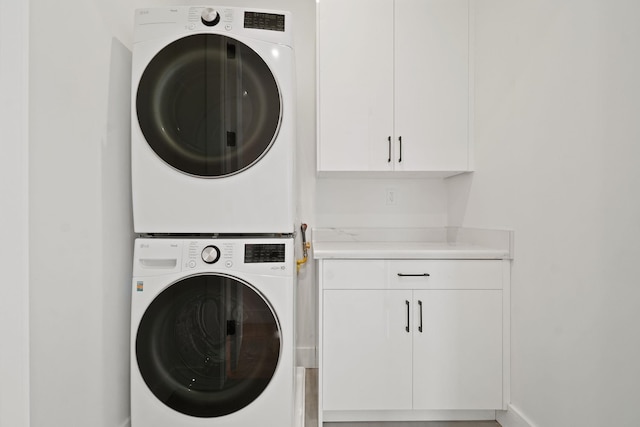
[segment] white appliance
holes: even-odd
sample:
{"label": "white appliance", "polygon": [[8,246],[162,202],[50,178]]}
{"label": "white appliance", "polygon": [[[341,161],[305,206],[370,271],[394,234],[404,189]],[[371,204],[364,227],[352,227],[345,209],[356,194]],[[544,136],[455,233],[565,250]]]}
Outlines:
{"label": "white appliance", "polygon": [[230,7],[180,6],[136,10],[135,17],[132,71],[132,180],[134,229],[138,233],[174,234],[178,233],[259,234],[292,233],[294,226],[294,56],[292,46],[292,18],[289,12]]}
{"label": "white appliance", "polygon": [[138,238],[135,243],[133,272],[131,354],[131,425],[137,427],[228,427],[267,426],[292,427],[294,412],[294,268],[293,239],[200,239]]}

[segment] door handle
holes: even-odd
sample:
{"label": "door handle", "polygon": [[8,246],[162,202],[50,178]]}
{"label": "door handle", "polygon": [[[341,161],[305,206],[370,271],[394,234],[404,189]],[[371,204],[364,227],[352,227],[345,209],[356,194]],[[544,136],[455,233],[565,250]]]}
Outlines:
{"label": "door handle", "polygon": [[399,143],[399,157],[398,161],[399,163],[402,162],[402,139],[401,135],[398,139]]}
{"label": "door handle", "polygon": [[402,277],[430,277],[430,274],[428,273],[408,274],[402,273],[397,273],[397,276]]}
{"label": "door handle", "polygon": [[418,301],[419,309],[419,325],[418,330],[421,334],[423,331],[423,305],[421,300]]}
{"label": "door handle", "polygon": [[405,302],[406,304],[407,312],[406,329],[405,327],[406,332],[410,332],[410,303],[407,299]]}
{"label": "door handle", "polygon": [[391,149],[391,136],[388,136],[388,163],[392,162],[391,161],[392,150]]}

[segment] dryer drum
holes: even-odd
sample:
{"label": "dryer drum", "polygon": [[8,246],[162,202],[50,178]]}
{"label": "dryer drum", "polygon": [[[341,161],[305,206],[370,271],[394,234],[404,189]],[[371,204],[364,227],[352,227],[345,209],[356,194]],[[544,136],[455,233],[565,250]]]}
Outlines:
{"label": "dryer drum", "polygon": [[219,417],[238,411],[251,403],[265,390],[277,368],[281,347],[279,324],[268,302],[250,286],[232,277],[209,274],[186,278],[172,285],[155,298],[143,315],[136,335],[136,357],[139,370],[147,386],[160,401],[180,413],[198,417]]}
{"label": "dryer drum", "polygon": [[168,164],[182,172],[200,177],[223,177],[237,173],[255,164],[270,148],[277,135],[281,118],[281,99],[276,80],[265,61],[252,49],[238,40],[218,34],[196,34],[179,39],[163,48],[148,64],[138,84],[136,103],[138,122],[146,141],[156,154]]}

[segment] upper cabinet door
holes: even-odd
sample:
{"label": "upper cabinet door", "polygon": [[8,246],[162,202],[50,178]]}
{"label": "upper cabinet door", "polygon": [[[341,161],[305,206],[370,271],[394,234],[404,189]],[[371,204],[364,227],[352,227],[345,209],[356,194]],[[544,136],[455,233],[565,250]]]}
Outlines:
{"label": "upper cabinet door", "polygon": [[406,171],[465,171],[470,169],[469,152],[469,0],[395,0],[395,132],[396,156],[395,170]]}
{"label": "upper cabinet door", "polygon": [[388,159],[392,154],[393,124],[393,0],[318,0],[318,100],[319,132],[318,171],[391,171],[394,163]]}

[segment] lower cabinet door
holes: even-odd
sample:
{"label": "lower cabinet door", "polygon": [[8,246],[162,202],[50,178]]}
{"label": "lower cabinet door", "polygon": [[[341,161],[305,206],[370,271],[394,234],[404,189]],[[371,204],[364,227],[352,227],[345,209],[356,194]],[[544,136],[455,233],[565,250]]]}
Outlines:
{"label": "lower cabinet door", "polygon": [[414,317],[416,325],[413,346],[413,409],[498,409],[502,407],[502,290],[423,290],[414,292]]}
{"label": "lower cabinet door", "polygon": [[412,290],[325,290],[323,294],[323,341],[322,354],[323,410],[393,410],[412,409],[412,344],[413,326]]}

